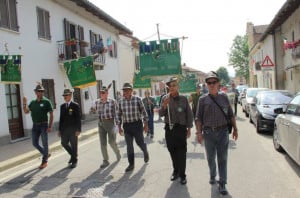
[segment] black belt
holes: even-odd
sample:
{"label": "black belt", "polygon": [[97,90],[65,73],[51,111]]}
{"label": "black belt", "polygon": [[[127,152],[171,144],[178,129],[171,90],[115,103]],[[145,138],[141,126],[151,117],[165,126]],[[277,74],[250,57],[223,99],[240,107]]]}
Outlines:
{"label": "black belt", "polygon": [[32,123],[36,125],[48,124],[48,122],[46,121],[42,122],[38,122]]}
{"label": "black belt", "polygon": [[222,130],[228,128],[228,126],[227,125],[223,125],[221,126],[212,127],[210,126],[203,126],[203,130],[213,131],[213,132]]}

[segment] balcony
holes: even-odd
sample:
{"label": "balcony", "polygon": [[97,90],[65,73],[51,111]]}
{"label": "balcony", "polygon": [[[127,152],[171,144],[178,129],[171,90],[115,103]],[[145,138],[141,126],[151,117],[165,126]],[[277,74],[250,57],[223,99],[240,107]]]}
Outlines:
{"label": "balcony", "polygon": [[106,62],[106,54],[107,50],[103,46],[98,43],[95,44],[90,47],[89,43],[83,40],[69,39],[71,40],[67,40],[57,41],[58,47],[58,60],[59,64],[63,64],[64,61],[80,58],[80,57],[93,56],[94,58],[94,62],[93,62],[95,71],[96,70],[103,70]]}

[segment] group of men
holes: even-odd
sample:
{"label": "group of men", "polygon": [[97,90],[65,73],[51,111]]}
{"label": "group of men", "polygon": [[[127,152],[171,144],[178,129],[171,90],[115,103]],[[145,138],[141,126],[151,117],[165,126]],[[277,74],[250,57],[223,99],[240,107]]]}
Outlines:
{"label": "group of men", "polygon": [[[174,181],[179,178],[182,185],[187,184],[186,168],[187,138],[191,137],[191,131],[194,121],[197,129],[196,135],[198,142],[202,144],[204,142],[210,174],[209,183],[213,185],[217,182],[216,177],[216,155],[217,159],[219,178],[219,190],[222,195],[228,194],[226,187],[227,179],[227,161],[229,138],[229,124],[233,126],[232,136],[235,141],[238,137],[237,127],[234,114],[229,101],[226,95],[219,92],[218,88],[220,83],[218,76],[215,72],[210,72],[205,80],[208,88],[208,93],[200,97],[200,91],[189,101],[185,96],[179,94],[179,83],[176,77],[171,78],[166,82],[169,92],[162,97],[160,107],[158,112],[160,117],[164,117],[164,122],[165,138],[167,146],[172,162],[173,169],[170,180]],[[141,99],[140,97],[133,95],[133,86],[129,83],[124,83],[123,88],[123,97],[120,97],[118,101],[108,98],[108,88],[102,87],[100,91],[100,99],[96,101],[93,107],[98,113],[99,119],[98,125],[99,129],[100,145],[103,158],[103,164],[99,167],[104,168],[109,165],[109,157],[107,153],[107,139],[116,156],[117,162],[122,158],[116,142],[116,132],[125,137],[127,146],[127,157],[129,165],[124,172],[133,171],[135,163],[133,139],[144,153],[144,161],[146,164],[149,160],[149,154],[144,139],[143,131],[153,138],[153,120],[155,100],[152,100],[149,92],[145,92],[145,98]],[[53,123],[53,110],[50,102],[39,93],[43,92],[43,88],[38,86],[35,90],[37,96],[36,100],[31,101],[28,107],[26,98],[23,99],[24,109],[25,114],[31,112],[33,122],[32,137],[33,144],[43,155],[42,163],[40,168],[44,168],[50,155],[48,152],[47,137],[45,134],[50,130]],[[61,142],[71,157],[69,162],[72,168],[76,167],[77,161],[77,138],[81,130],[79,109],[79,105],[71,101],[71,91],[65,90],[63,95],[67,104],[62,104],[60,109],[59,134],[61,137]],[[43,148],[38,145],[38,139],[41,134],[42,138]],[[50,120],[48,125],[47,113],[50,112]],[[43,111],[44,116],[36,116]],[[190,101],[194,103],[190,108]]]}

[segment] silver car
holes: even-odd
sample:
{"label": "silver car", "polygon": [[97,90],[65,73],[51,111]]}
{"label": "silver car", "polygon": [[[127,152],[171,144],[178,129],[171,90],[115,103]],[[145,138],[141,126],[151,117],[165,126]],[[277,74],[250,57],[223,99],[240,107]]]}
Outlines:
{"label": "silver car", "polygon": [[271,89],[265,88],[248,88],[247,87],[246,94],[245,98],[242,99],[242,111],[245,113],[246,117],[249,117],[250,107],[250,105],[254,103],[253,98],[254,100],[254,98],[257,94],[260,91],[269,90]]}
{"label": "silver car", "polygon": [[276,118],[275,120],[273,138],[273,143],[276,150],[281,152],[284,151],[299,165],[300,165],[300,94],[298,93],[291,101],[286,108],[287,109],[278,108],[280,109],[274,109],[275,113],[280,113]]}

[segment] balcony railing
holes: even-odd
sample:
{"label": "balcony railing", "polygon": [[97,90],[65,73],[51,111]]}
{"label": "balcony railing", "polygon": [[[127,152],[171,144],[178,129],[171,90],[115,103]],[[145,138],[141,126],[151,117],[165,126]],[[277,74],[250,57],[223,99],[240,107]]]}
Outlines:
{"label": "balcony railing", "polygon": [[73,39],[69,39],[71,40],[65,40],[59,41],[57,42],[58,46],[58,61],[59,63],[63,63],[64,61],[69,60],[76,59],[81,57],[92,56],[94,57],[94,62],[95,70],[102,70],[105,65],[106,61],[106,49],[104,48],[100,50],[99,51],[99,47],[97,44],[90,47],[90,44],[85,41],[81,41]]}

